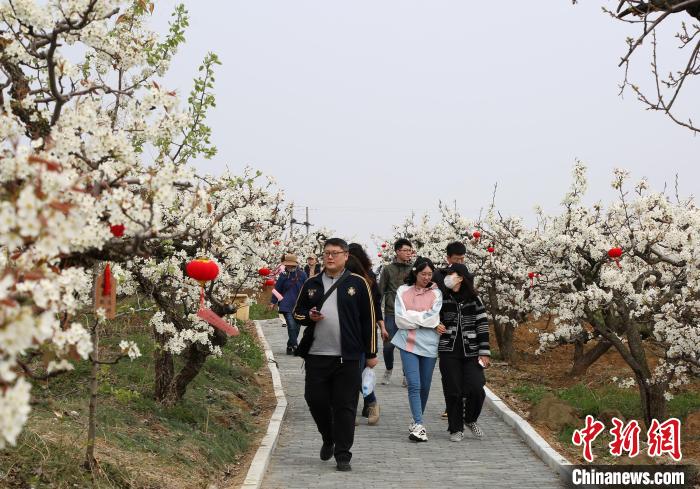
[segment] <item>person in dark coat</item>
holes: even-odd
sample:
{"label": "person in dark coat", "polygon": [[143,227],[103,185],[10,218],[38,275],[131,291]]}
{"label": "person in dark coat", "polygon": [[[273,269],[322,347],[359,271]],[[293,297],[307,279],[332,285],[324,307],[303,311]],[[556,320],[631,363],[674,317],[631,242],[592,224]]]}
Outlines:
{"label": "person in dark coat", "polygon": [[272,293],[270,307],[271,311],[277,304],[280,313],[284,316],[287,327],[288,337],[286,353],[289,355],[293,355],[298,345],[299,326],[293,316],[293,312],[297,297],[303,285],[307,281],[307,276],[304,271],[300,268],[296,255],[292,254],[285,254],[282,261],[285,270],[281,273],[276,282]]}
{"label": "person in dark coat", "polygon": [[438,347],[439,363],[447,406],[450,439],[456,442],[461,441],[464,435],[463,431],[465,425],[477,439],[483,437],[483,432],[477,423],[485,398],[484,386],[485,382],[484,369],[490,365],[489,328],[485,307],[475,290],[473,276],[463,264],[453,264],[444,271],[443,289],[443,300],[439,318],[446,331],[440,336]]}

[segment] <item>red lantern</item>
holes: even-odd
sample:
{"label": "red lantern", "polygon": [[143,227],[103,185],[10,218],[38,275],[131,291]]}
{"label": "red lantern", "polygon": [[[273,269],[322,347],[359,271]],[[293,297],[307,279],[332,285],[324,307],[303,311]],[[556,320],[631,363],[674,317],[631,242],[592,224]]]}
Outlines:
{"label": "red lantern", "polygon": [[274,243],[273,244],[276,246],[278,246],[280,243],[280,241],[276,240],[272,242]]}
{"label": "red lantern", "polygon": [[267,279],[264,283],[265,286],[274,286],[275,284],[275,280],[271,279]]}
{"label": "red lantern", "polygon": [[205,258],[199,258],[189,262],[186,266],[186,272],[188,276],[200,282],[201,285],[204,286],[204,282],[213,280],[218,276],[219,268],[213,261]]}
{"label": "red lantern", "polygon": [[487,249],[487,252],[490,253],[494,253],[495,250],[494,247],[489,246]]}
{"label": "red lantern", "polygon": [[118,224],[116,225],[112,225],[110,226],[110,230],[113,235],[113,236],[118,238],[122,237],[124,233],[125,227],[123,224]]}
{"label": "red lantern", "polygon": [[478,231],[474,231],[472,235],[475,238],[473,239],[479,240],[480,236],[481,238],[481,233]]}
{"label": "red lantern", "polygon": [[614,260],[619,268],[621,268],[621,266],[619,260],[623,253],[622,249],[618,247],[613,247],[615,248],[611,248],[608,252],[608,256]]}
{"label": "red lantern", "polygon": [[271,274],[271,270],[269,268],[263,267],[258,270],[258,274],[265,277],[270,275]]}
{"label": "red lantern", "polygon": [[387,243],[382,243],[381,246],[382,249],[385,249],[387,247]]}
{"label": "red lantern", "polygon": [[380,258],[383,256],[382,253],[378,253],[377,256]]}

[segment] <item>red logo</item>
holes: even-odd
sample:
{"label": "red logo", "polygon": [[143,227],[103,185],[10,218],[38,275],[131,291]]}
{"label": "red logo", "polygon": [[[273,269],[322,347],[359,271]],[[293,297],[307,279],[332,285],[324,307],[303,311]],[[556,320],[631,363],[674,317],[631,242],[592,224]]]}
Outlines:
{"label": "red logo", "polygon": [[591,462],[593,461],[592,447],[592,443],[601,432],[605,429],[605,425],[601,422],[594,419],[592,415],[586,415],[586,425],[583,429],[574,431],[572,438],[573,445],[579,446],[584,445],[583,455],[586,461]]}
{"label": "red logo", "polygon": [[613,437],[613,441],[609,445],[611,455],[617,456],[621,456],[623,451],[628,452],[630,457],[634,457],[639,454],[640,450],[639,443],[639,436],[641,429],[638,422],[634,419],[625,426],[623,422],[614,416],[612,419],[614,426],[610,431]]}
{"label": "red logo", "polygon": [[679,419],[675,418],[671,418],[661,424],[654,418],[647,433],[648,443],[648,455],[653,457],[662,455],[667,453],[676,461],[681,460],[682,456],[680,445],[680,433],[681,423]]}

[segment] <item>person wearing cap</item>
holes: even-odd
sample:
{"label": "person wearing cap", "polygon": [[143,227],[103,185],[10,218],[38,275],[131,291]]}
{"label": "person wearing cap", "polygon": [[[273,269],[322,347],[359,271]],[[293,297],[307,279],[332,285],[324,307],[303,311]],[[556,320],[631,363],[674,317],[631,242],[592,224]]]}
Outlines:
{"label": "person wearing cap", "polygon": [[287,327],[288,338],[286,352],[289,355],[293,355],[298,345],[299,326],[293,316],[293,312],[296,301],[300,291],[307,279],[307,275],[299,266],[297,256],[293,254],[285,254],[282,261],[284,269],[277,280],[273,290],[269,307],[272,310],[277,304],[280,313],[284,316]]}
{"label": "person wearing cap", "polygon": [[321,269],[321,265],[319,264],[315,255],[311,255],[307,257],[307,264],[304,268],[304,271],[309,278],[310,278],[320,273]]}
{"label": "person wearing cap", "polygon": [[439,366],[442,377],[443,388],[447,402],[448,426],[451,441],[459,442],[463,439],[465,425],[476,438],[482,438],[483,432],[477,423],[485,398],[484,386],[485,382],[484,369],[490,365],[489,326],[485,308],[475,289],[473,276],[463,264],[456,263],[444,270],[444,278],[442,287],[443,299],[440,314],[440,321],[444,328],[438,343]]}

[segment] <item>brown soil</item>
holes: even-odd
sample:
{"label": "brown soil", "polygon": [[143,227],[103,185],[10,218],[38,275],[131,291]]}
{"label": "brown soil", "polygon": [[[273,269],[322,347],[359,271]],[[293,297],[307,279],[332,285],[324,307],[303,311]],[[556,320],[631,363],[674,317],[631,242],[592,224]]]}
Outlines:
{"label": "brown soil", "polygon": [[[516,362],[512,365],[497,361],[492,362],[492,366],[487,372],[487,386],[512,409],[529,422],[544,439],[556,450],[573,463],[585,463],[581,449],[570,442],[562,443],[558,435],[543,425],[528,420],[529,412],[532,406],[527,400],[513,392],[513,388],[527,384],[533,384],[552,389],[566,388],[581,383],[593,388],[611,384],[611,378],[625,379],[632,376],[632,372],[617,351],[613,347],[590,367],[585,375],[576,378],[569,374],[573,360],[573,345],[560,346],[539,355],[533,354],[539,345],[538,334],[543,331],[552,331],[555,327],[545,321],[534,321],[516,329],[514,336],[514,343],[517,354]],[[700,466],[700,433],[689,433],[682,425],[681,447],[683,454],[682,463],[691,463]],[[618,459],[609,455],[607,448],[608,439],[603,439],[601,435],[594,443],[594,455],[600,455],[599,463],[615,463]],[[700,388],[700,381],[695,381],[683,389],[698,392]],[[651,351],[647,351],[652,363],[655,363],[655,357]],[[660,458],[659,463],[668,463],[669,458]],[[643,433],[640,437],[643,446],[645,437]],[[495,335],[492,330],[491,336],[495,345]],[[606,426],[606,431],[611,427]]]}

